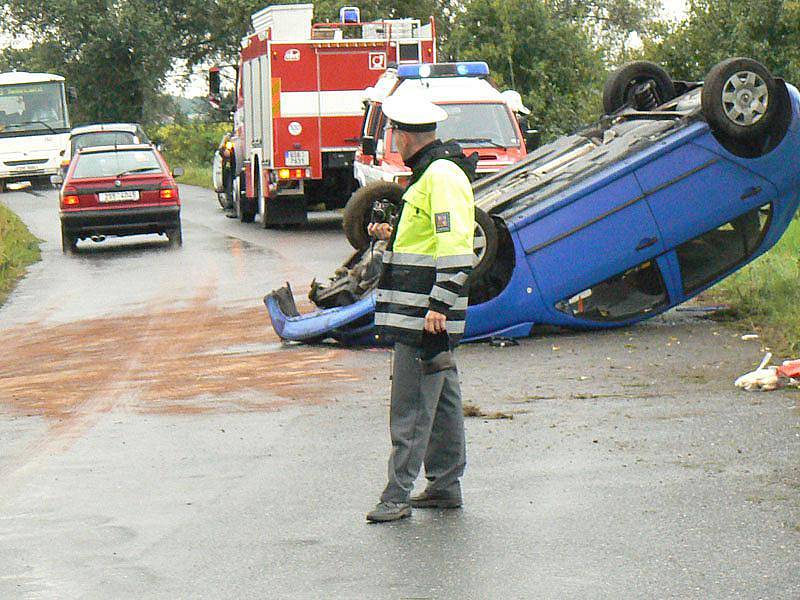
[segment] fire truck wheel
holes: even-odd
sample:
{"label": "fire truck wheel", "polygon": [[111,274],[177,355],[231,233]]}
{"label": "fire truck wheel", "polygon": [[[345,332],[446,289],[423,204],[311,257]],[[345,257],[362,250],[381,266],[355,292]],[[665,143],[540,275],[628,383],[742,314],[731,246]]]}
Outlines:
{"label": "fire truck wheel", "polygon": [[249,223],[253,222],[255,215],[255,205],[254,201],[246,197],[245,193],[241,186],[241,179],[238,175],[234,181],[234,206],[237,216],[241,222]]}
{"label": "fire truck wheel", "polygon": [[345,207],[343,217],[343,229],[349,243],[357,250],[363,250],[369,246],[371,239],[367,231],[367,226],[370,222],[373,202],[377,200],[388,200],[398,207],[404,190],[400,185],[391,182],[376,181],[358,189],[352,194]]}
{"label": "fire truck wheel", "polygon": [[475,256],[473,270],[470,277],[475,280],[488,271],[494,262],[497,253],[498,245],[498,236],[496,227],[490,215],[478,207],[475,207],[475,227],[473,247]]}

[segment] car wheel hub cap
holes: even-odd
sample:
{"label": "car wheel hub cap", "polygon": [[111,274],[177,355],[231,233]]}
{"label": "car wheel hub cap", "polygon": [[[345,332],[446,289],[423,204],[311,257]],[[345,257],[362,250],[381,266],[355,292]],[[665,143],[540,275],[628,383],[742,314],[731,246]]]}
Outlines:
{"label": "car wheel hub cap", "polygon": [[751,126],[763,118],[767,110],[769,98],[766,82],[757,74],[750,71],[740,71],[731,76],[724,84],[722,96],[722,104],[725,114],[733,123],[743,126]]}
{"label": "car wheel hub cap", "polygon": [[480,224],[476,223],[474,234],[473,250],[475,256],[473,262],[473,267],[480,263],[484,256],[486,251],[486,240],[485,233]]}

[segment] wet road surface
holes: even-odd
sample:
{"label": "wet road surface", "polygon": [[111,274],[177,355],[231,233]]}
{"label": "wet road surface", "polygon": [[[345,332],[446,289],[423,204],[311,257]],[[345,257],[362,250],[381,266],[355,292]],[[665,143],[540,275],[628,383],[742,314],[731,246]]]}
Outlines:
{"label": "wet road surface", "polygon": [[77,256],[61,255],[55,192],[12,192],[0,196],[43,241],[43,255],[0,312],[0,598],[800,598],[800,416],[797,393],[746,394],[732,389],[733,378],[757,365],[762,349],[725,326],[678,312],[630,330],[590,334],[543,334],[506,349],[470,344],[459,351],[465,400],[487,416],[467,419],[469,469],[464,481],[465,509],[451,512],[417,510],[410,520],[379,527],[363,522],[383,486],[388,453],[387,408],[389,353],[383,350],[346,350],[333,346],[282,346],[270,328],[260,297],[289,279],[300,296],[313,276],[327,277],[349,252],[336,216],[320,215],[307,230],[264,230],[223,217],[211,193],[184,185],[184,247],[173,251],[157,236],[80,243]]}

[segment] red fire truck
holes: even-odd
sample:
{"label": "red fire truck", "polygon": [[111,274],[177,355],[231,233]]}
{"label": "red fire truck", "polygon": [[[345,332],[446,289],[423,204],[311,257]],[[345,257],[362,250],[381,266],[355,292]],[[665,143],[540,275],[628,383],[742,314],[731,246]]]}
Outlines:
{"label": "red fire truck", "polygon": [[[354,155],[359,146],[365,89],[374,85],[389,65],[428,63],[436,61],[435,30],[432,18],[425,25],[415,19],[397,19],[361,23],[356,8],[346,8],[341,10],[341,22],[312,24],[313,4],[272,5],[254,14],[251,19],[254,32],[243,40],[237,76],[233,134],[224,149],[226,166],[220,192],[229,191],[231,206],[243,222],[257,221],[263,226],[306,222],[308,207],[324,203],[326,208],[343,208],[356,185],[353,175]],[[213,68],[209,78],[212,95],[219,92],[219,72]]]}

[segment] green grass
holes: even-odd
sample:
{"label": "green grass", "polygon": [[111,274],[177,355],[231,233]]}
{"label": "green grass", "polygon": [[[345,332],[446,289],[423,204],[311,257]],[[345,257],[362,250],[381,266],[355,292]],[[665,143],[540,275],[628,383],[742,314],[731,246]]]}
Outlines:
{"label": "green grass", "polygon": [[17,282],[25,273],[26,267],[40,259],[39,240],[32,235],[18,217],[4,205],[0,204],[0,305],[5,300]]}
{"label": "green grass", "polygon": [[213,190],[211,167],[209,166],[186,163],[183,164],[175,163],[176,166],[182,166],[185,171],[183,176],[176,179],[178,183],[198,186]]}
{"label": "green grass", "polygon": [[726,279],[713,289],[713,296],[730,305],[732,314],[743,323],[762,332],[765,343],[777,351],[795,357],[800,351],[800,213],[798,213],[777,245],[757,260]]}

